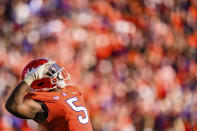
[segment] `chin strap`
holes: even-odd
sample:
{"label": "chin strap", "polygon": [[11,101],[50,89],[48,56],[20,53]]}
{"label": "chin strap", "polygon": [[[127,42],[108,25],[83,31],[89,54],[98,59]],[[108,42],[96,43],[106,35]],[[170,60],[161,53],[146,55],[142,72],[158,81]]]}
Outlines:
{"label": "chin strap", "polygon": [[[52,83],[56,85],[62,87],[60,88],[64,88],[66,86],[66,82],[64,81],[69,80],[70,80],[70,74],[64,70],[64,67],[62,68],[52,75],[51,78]],[[61,79],[57,76],[59,75],[57,74],[62,75],[62,78],[65,78],[63,79]],[[67,76],[66,78],[63,77],[63,74],[64,72],[66,77]],[[55,79],[57,79],[54,83],[53,80]]]}

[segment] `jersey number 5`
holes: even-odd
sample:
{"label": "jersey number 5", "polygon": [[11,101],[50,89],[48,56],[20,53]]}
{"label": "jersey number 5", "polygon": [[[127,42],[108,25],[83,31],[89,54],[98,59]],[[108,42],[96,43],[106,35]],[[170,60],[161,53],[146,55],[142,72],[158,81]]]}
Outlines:
{"label": "jersey number 5", "polygon": [[78,118],[79,122],[83,124],[89,123],[88,122],[89,117],[88,119],[88,113],[85,107],[81,106],[77,106],[73,103],[79,100],[75,97],[73,97],[67,100],[66,101],[71,108],[75,111],[79,112],[84,111],[85,115],[85,118],[82,117],[82,115],[79,115]]}

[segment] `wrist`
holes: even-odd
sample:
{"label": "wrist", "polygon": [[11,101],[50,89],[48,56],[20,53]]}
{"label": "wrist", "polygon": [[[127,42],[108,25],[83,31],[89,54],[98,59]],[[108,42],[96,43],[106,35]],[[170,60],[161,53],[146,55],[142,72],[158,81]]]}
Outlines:
{"label": "wrist", "polygon": [[30,86],[32,84],[33,80],[28,78],[24,78],[23,81]]}

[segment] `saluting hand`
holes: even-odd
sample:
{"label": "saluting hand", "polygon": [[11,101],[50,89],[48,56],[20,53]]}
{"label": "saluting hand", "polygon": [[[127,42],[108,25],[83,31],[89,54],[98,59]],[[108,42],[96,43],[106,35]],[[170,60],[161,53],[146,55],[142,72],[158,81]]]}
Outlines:
{"label": "saluting hand", "polygon": [[48,70],[48,66],[49,67],[56,62],[51,61],[48,61],[48,62],[44,64],[37,67],[38,68],[33,68],[27,72],[23,81],[24,81],[30,86],[33,81],[38,79],[42,79],[45,74],[46,74]]}

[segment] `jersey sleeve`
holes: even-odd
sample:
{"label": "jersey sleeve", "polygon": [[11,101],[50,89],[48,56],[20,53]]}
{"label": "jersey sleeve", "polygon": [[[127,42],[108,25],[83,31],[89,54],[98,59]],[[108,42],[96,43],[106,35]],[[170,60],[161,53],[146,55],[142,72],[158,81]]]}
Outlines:
{"label": "jersey sleeve", "polygon": [[43,103],[46,105],[48,113],[48,118],[47,116],[46,122],[49,122],[55,119],[56,118],[61,117],[63,112],[62,111],[60,107],[59,109],[59,105],[56,103],[50,103],[46,102],[48,103]]}
{"label": "jersey sleeve", "polygon": [[47,108],[48,116],[46,120],[48,122],[62,115],[61,113],[62,113],[61,105],[59,104],[58,100],[52,99],[53,97],[46,95],[42,95],[44,94],[40,95],[40,94],[36,92],[37,93],[28,93],[25,97],[25,98],[32,99],[36,101],[43,102],[41,103],[45,104],[46,108]]}

